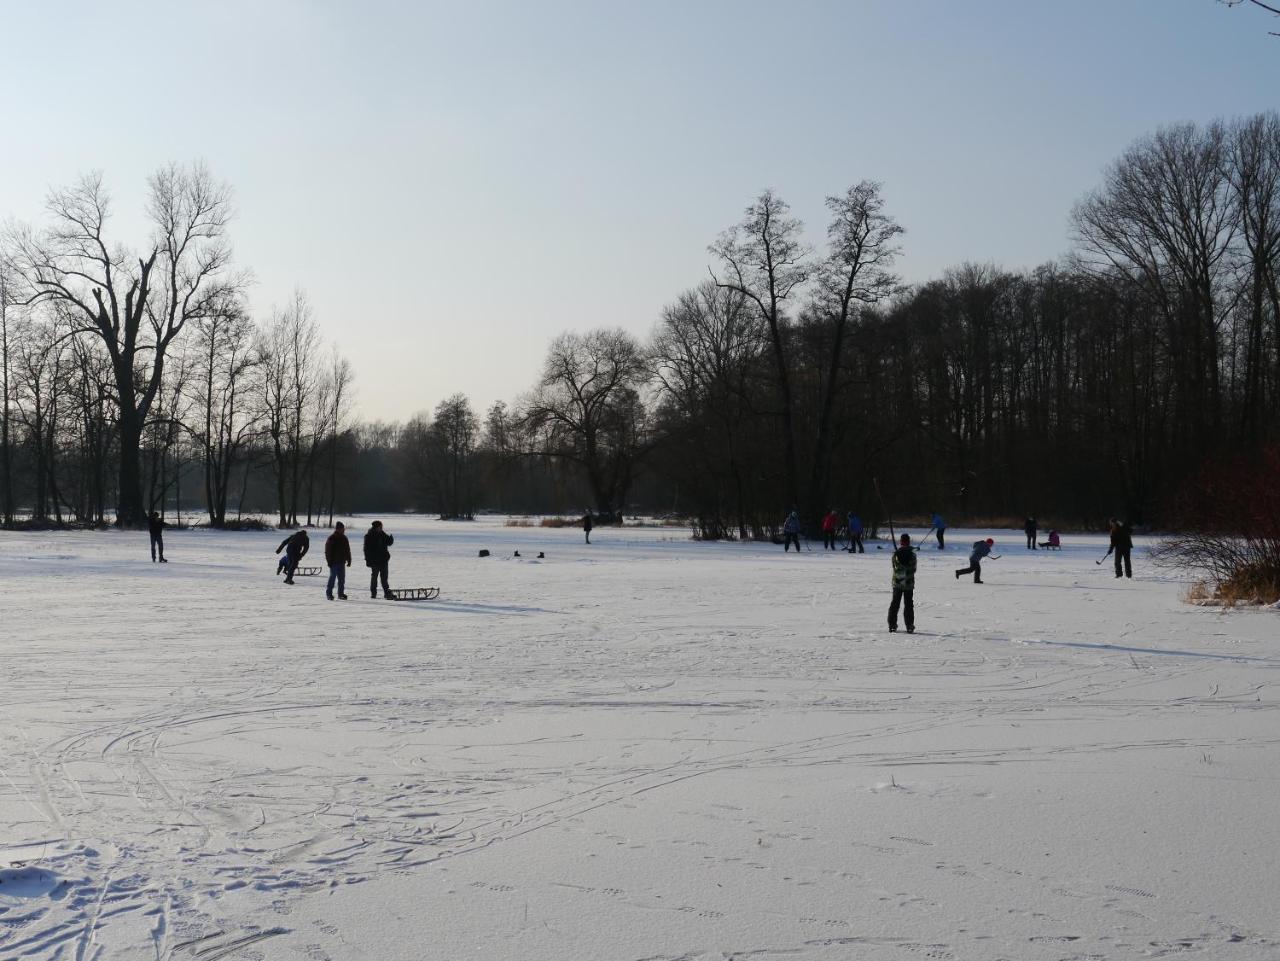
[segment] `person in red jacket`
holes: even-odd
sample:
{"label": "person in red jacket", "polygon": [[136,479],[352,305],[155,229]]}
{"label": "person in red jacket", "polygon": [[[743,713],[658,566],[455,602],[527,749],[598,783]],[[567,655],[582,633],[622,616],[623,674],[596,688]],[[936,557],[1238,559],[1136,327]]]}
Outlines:
{"label": "person in red jacket", "polygon": [[327,599],[334,600],[334,586],[336,581],[338,589],[338,597],[343,600],[347,599],[345,592],[345,569],[351,565],[352,557],[349,543],[343,522],[338,522],[333,533],[326,539],[324,551],[326,562],[329,568],[329,575],[326,590]]}
{"label": "person in red jacket", "polygon": [[839,518],[835,510],[831,509],[824,517],[822,521],[821,528],[823,536],[824,550],[836,550],[836,535],[839,525]]}

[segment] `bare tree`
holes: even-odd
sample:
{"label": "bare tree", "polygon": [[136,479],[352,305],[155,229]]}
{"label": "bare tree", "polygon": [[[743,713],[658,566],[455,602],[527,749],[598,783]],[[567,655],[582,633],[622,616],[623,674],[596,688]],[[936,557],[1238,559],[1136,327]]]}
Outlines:
{"label": "bare tree", "polygon": [[802,239],[803,224],[789,215],[790,207],[780,198],[767,189],[746,211],[745,219],[721,235],[708,250],[721,260],[723,277],[714,277],[719,285],[736,291],[753,303],[769,329],[778,389],[785,464],[786,492],[789,503],[799,504],[799,486],[790,362],[785,341],[785,304],[791,296],[810,276],[809,249]]}
{"label": "bare tree", "polygon": [[297,291],[288,309],[273,312],[272,319],[257,348],[262,361],[261,395],[265,426],[271,445],[271,459],[276,483],[280,526],[298,525],[302,470],[313,442],[311,406],[319,380],[317,365],[320,337],[305,293]]}
{"label": "bare tree", "polygon": [[147,212],[155,230],[148,251],[136,257],[108,239],[110,202],[100,174],[88,174],[71,187],[50,193],[46,206],[51,223],[43,233],[21,227],[12,233],[13,260],[26,281],[28,302],[46,301],[56,306],[71,324],[72,333],[99,337],[111,359],[118,419],[120,457],[117,520],[122,526],[140,525],[145,519],[140,443],[149,414],[163,383],[165,363],[170,349],[190,321],[212,314],[244,281],[230,272],[226,228],[231,215],[229,188],[215,181],[206,168],[198,164],[187,167],[167,165],[150,178]]}
{"label": "bare tree", "polygon": [[[1280,6],[1273,5],[1262,0],[1218,0],[1228,7],[1236,7],[1246,3],[1269,13],[1275,16],[1280,16]],[[1271,36],[1280,37],[1280,32],[1274,31],[1268,31]]]}
{"label": "bare tree", "polygon": [[8,264],[0,258],[0,392],[2,396],[0,403],[0,484],[0,507],[4,527],[11,527],[14,523],[14,505],[11,416],[11,400],[12,396],[10,338],[12,309],[17,301],[15,286],[11,280]]}

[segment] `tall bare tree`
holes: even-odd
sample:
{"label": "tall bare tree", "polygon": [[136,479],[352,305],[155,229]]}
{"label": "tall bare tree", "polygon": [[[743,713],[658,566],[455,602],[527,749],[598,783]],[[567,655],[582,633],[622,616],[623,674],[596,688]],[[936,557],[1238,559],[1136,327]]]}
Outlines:
{"label": "tall bare tree", "polygon": [[212,314],[244,281],[231,272],[226,230],[231,214],[230,192],[202,164],[165,166],[150,178],[147,212],[155,233],[143,253],[135,255],[109,238],[110,200],[100,173],[88,174],[71,187],[51,192],[46,204],[50,225],[42,231],[19,227],[10,237],[14,261],[26,282],[28,302],[50,302],[68,320],[72,332],[100,338],[112,362],[119,431],[119,472],[117,522],[123,526],[139,525],[145,521],[141,445],[147,418],[161,388],[168,351],[191,321]]}

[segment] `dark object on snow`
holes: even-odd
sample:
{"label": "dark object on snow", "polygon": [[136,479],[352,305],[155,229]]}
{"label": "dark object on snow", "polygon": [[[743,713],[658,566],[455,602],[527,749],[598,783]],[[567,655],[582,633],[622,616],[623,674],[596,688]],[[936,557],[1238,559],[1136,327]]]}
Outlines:
{"label": "dark object on snow", "polygon": [[427,587],[425,588],[402,588],[384,592],[384,598],[397,601],[424,600],[431,600],[440,596],[440,589],[436,587]]}
{"label": "dark object on snow", "polygon": [[513,555],[513,557],[518,558],[522,557],[521,556],[520,551],[516,550]]}
{"label": "dark object on snow", "polygon": [[490,556],[490,551],[486,549],[479,549],[478,556],[482,558]]}
{"label": "dark object on snow", "polygon": [[537,559],[545,559],[545,556],[544,552],[539,552],[537,556]]}

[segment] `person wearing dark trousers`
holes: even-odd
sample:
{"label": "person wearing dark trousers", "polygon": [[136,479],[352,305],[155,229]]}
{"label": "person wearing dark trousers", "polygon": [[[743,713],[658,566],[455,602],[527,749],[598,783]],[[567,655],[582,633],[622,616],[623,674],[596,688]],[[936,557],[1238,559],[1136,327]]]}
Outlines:
{"label": "person wearing dark trousers", "polygon": [[797,553],[801,551],[800,539],[799,538],[801,526],[797,512],[792,510],[784,522],[782,529],[784,537],[784,552],[788,552],[793,542]]}
{"label": "person wearing dark trousers", "polygon": [[858,514],[850,512],[847,519],[849,537],[850,541],[848,551],[852,553],[860,552],[865,554],[865,548],[863,542],[864,526]]}
{"label": "person wearing dark trousers", "polygon": [[830,509],[824,517],[821,525],[823,537],[824,550],[836,550],[836,539],[839,522],[838,516],[834,509]]}
{"label": "person wearing dark trousers", "polygon": [[937,544],[939,550],[945,550],[945,541],[944,536],[946,528],[945,520],[937,511],[933,512],[931,523],[936,533]]}
{"label": "person wearing dark trousers", "polygon": [[892,599],[888,614],[888,624],[890,632],[896,632],[900,606],[903,606],[904,620],[907,633],[913,633],[915,624],[913,603],[914,581],[917,565],[917,559],[915,551],[911,546],[910,534],[900,535],[899,546],[892,555]]}
{"label": "person wearing dark trousers", "polygon": [[376,598],[379,579],[380,580],[384,599],[389,598],[388,574],[389,562],[389,548],[394,542],[393,536],[383,530],[382,521],[374,521],[363,539],[363,551],[366,565],[371,571],[370,588],[371,598]]}
{"label": "person wearing dark trousers", "polygon": [[164,556],[163,529],[167,526],[157,511],[151,511],[148,518],[151,558],[153,562],[167,563]]}
{"label": "person wearing dark trousers", "polygon": [[582,520],[582,527],[585,537],[585,543],[590,544],[590,535],[593,528],[593,519],[589,510],[584,516]]}
{"label": "person wearing dark trousers", "polygon": [[989,538],[984,540],[974,541],[969,561],[969,566],[956,571],[955,575],[957,579],[963,575],[972,573],[974,583],[979,584],[983,583],[981,576],[981,561],[990,554],[994,543],[993,539]]}
{"label": "person wearing dark trousers", "polygon": [[1027,549],[1038,549],[1037,542],[1038,524],[1036,518],[1032,516],[1028,516],[1024,524],[1024,530],[1027,540]]}
{"label": "person wearing dark trousers", "polygon": [[1110,544],[1114,554],[1115,577],[1119,578],[1123,576],[1132,579],[1131,557],[1132,543],[1131,530],[1127,524],[1112,518],[1110,522]]}
{"label": "person wearing dark trousers", "polygon": [[346,600],[345,587],[346,568],[351,565],[352,559],[349,541],[345,533],[345,525],[338,521],[333,532],[326,541],[324,549],[326,562],[329,568],[329,574],[326,590],[326,598],[333,601],[335,580],[339,599]]}
{"label": "person wearing dark trousers", "polygon": [[[309,535],[305,529],[301,529],[284,539],[274,552],[278,554],[283,550],[285,554],[283,561],[285,576],[285,583],[290,585],[294,584],[293,575],[299,563],[309,550]],[[277,572],[281,571],[279,565]]]}

